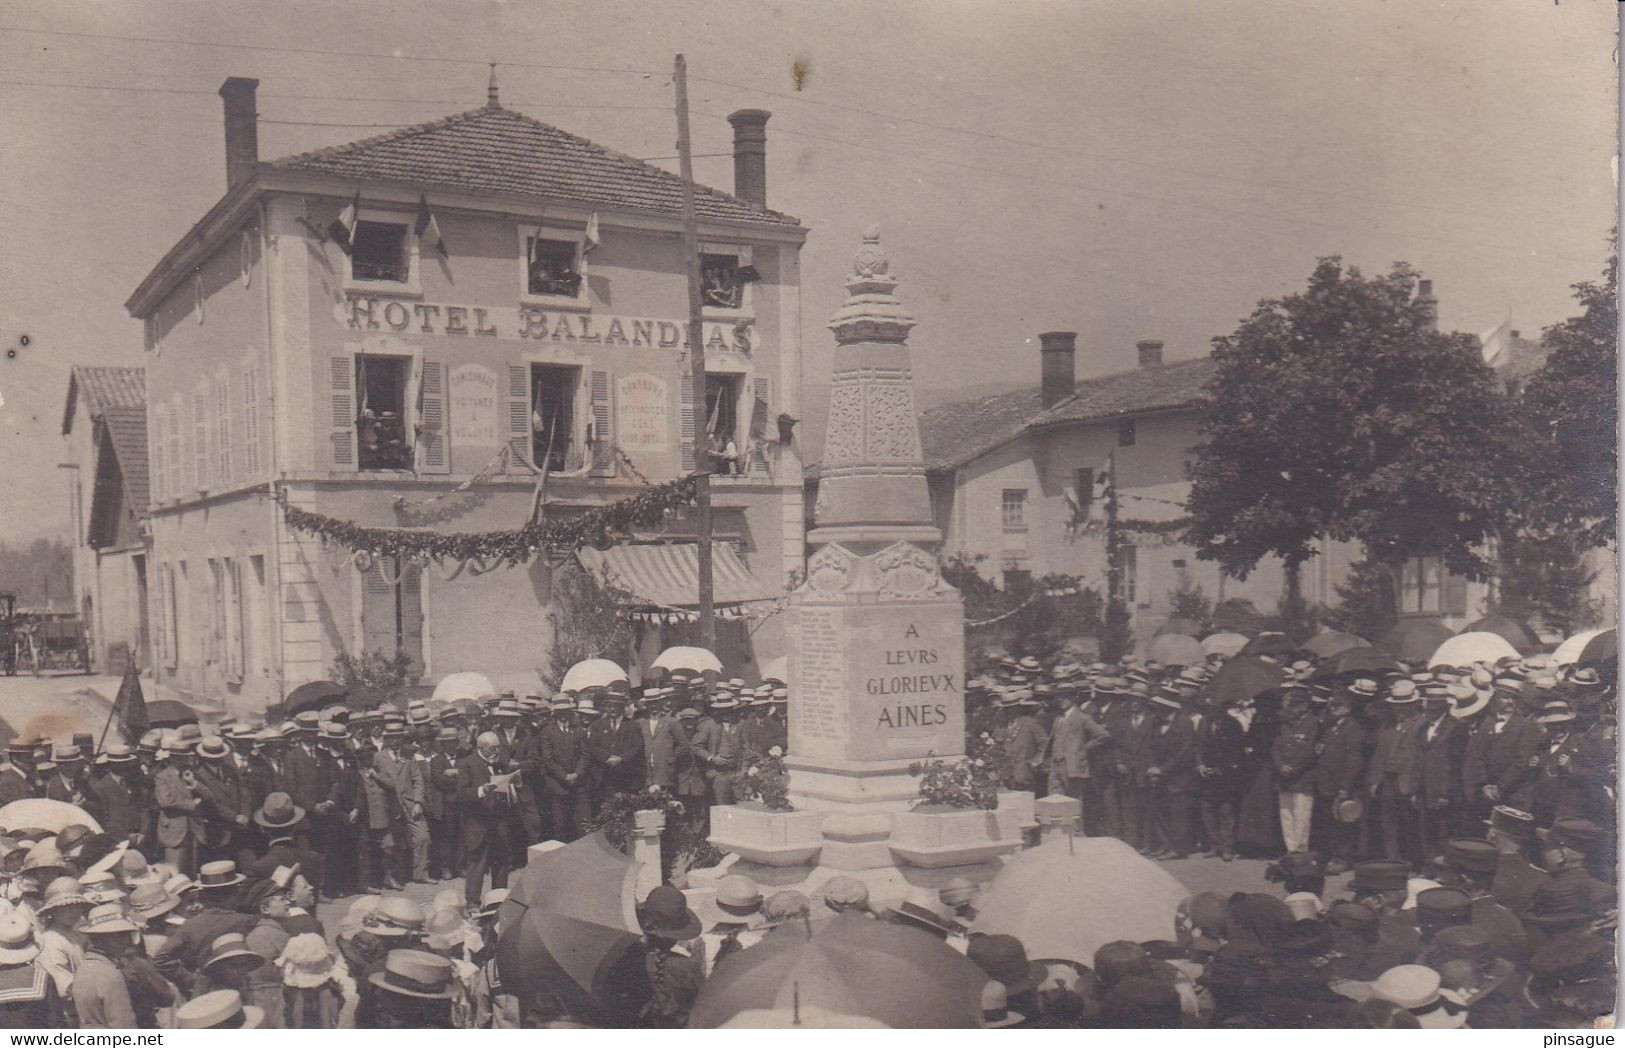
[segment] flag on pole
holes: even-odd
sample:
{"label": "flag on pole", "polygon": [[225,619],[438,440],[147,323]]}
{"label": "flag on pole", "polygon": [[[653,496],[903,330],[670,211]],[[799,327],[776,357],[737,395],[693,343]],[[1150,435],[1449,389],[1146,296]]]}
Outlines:
{"label": "flag on pole", "polygon": [[448,257],[448,252],[442,237],[435,217],[428,205],[425,195],[421,194],[415,229],[419,242],[434,247],[442,258]]}
{"label": "flag on pole", "polygon": [[543,227],[545,211],[538,213],[535,229],[530,239],[529,250],[529,263],[533,266],[538,262],[541,256],[541,245],[543,238]]}
{"label": "flag on pole", "polygon": [[1113,473],[1113,457],[1108,455],[1094,475],[1092,496],[1088,509],[1088,518],[1091,523],[1102,525],[1106,523],[1107,504],[1113,493],[1114,480]]}
{"label": "flag on pole", "polygon": [[329,225],[327,232],[345,254],[349,255],[353,249],[360,207],[360,194],[357,188],[354,199],[341,210],[337,219]]}
{"label": "flag on pole", "polygon": [[599,217],[597,212],[591,213],[586,225],[583,249],[583,253],[589,252],[600,243],[599,226]]}
{"label": "flag on pole", "polygon": [[1510,317],[1479,335],[1483,362],[1492,369],[1498,369],[1510,361],[1512,347],[1511,340]]}
{"label": "flag on pole", "polygon": [[147,710],[133,655],[128,661],[114,704],[113,713],[119,720],[121,728],[130,744],[136,745],[149,728]]}

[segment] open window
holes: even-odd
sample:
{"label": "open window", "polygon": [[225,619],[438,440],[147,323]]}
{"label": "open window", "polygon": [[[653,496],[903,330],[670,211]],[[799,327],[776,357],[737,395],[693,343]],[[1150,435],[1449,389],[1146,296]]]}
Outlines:
{"label": "open window", "polygon": [[582,282],[579,246],[575,241],[527,236],[525,240],[527,263],[526,291],[529,295],[575,299],[579,294]]}
{"label": "open window", "polygon": [[357,413],[355,424],[359,469],[364,470],[409,470],[414,467],[413,436],[406,423],[411,369],[411,358],[358,353],[355,358],[355,378]]}
{"label": "open window", "polygon": [[706,425],[706,450],[711,473],[736,476],[745,472],[744,443],[741,438],[738,411],[741,381],[741,375],[708,374],[706,378],[705,401]]}
{"label": "open window", "polygon": [[358,220],[350,253],[351,278],[355,281],[409,284],[411,276],[410,228],[407,223],[369,220]]}
{"label": "open window", "polygon": [[531,401],[532,461],[539,467],[562,472],[580,467],[580,443],[576,418],[576,395],[581,369],[572,366],[533,364],[530,369]]}
{"label": "open window", "polygon": [[702,253],[701,260],[702,299],[705,306],[714,308],[739,309],[743,304],[743,284],[739,278],[739,261],[736,255],[728,254]]}

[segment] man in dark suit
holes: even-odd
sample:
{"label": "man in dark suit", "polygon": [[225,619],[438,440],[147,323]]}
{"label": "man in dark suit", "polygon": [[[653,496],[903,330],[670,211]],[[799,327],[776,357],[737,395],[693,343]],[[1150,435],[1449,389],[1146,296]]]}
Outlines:
{"label": "man in dark suit", "polygon": [[510,753],[524,784],[520,792],[521,803],[518,807],[521,832],[513,842],[516,865],[523,865],[523,850],[543,839],[541,787],[544,778],[545,744],[540,727],[525,719]]}
{"label": "man in dark suit", "polygon": [[100,813],[99,818],[104,832],[115,841],[133,841],[139,848],[145,820],[145,807],[141,805],[140,791],[132,788],[131,780],[137,766],[136,756],[127,745],[113,744],[98,759],[99,773],[92,777],[90,788],[96,798]]}
{"label": "man in dark suit", "polygon": [[453,726],[443,726],[437,730],[432,750],[426,757],[425,810],[430,833],[429,876],[435,880],[451,878],[461,867],[461,814],[458,793],[458,753],[459,733]]}
{"label": "man in dark suit", "polygon": [[634,793],[643,787],[645,754],[642,733],[636,724],[625,716],[626,696],[610,692],[601,696],[605,711],[589,731],[588,744],[592,765],[592,807],[595,816],[609,796],[621,792]]}
{"label": "man in dark suit", "polygon": [[1156,726],[1149,710],[1150,700],[1148,686],[1135,682],[1122,703],[1123,709],[1116,719],[1107,723],[1113,744],[1118,786],[1118,800],[1121,813],[1121,839],[1142,852],[1157,850],[1149,845],[1153,809],[1153,780],[1149,773],[1155,762],[1152,750]]}
{"label": "man in dark suit", "polygon": [[34,797],[32,747],[30,743],[20,743],[15,739],[8,745],[6,762],[0,766],[0,808],[16,800]]}
{"label": "man in dark suit", "polygon": [[1253,714],[1251,710],[1228,704],[1209,709],[1197,734],[1197,761],[1199,804],[1208,848],[1227,862],[1235,858],[1235,832],[1239,806],[1246,783],[1244,776],[1247,736],[1251,728]]}
{"label": "man in dark suit", "polygon": [[332,786],[332,762],[318,749],[319,716],[313,713],[299,715],[295,720],[297,731],[282,763],[283,777],[277,784],[277,789],[288,794],[296,805],[305,809],[310,820],[306,832],[300,835],[300,844],[326,853],[342,835],[326,816],[334,809],[328,801]]}
{"label": "man in dark suit", "polygon": [[253,819],[268,840],[268,846],[261,853],[245,852],[239,859],[239,866],[252,881],[271,877],[279,867],[298,867],[308,882],[315,886],[325,882],[326,857],[314,851],[298,847],[294,842],[307,812],[295,805],[286,793],[272,792],[254,814]]}
{"label": "man in dark suit", "polygon": [[1418,861],[1425,862],[1441,854],[1461,805],[1462,757],[1469,733],[1461,718],[1454,715],[1457,710],[1471,710],[1476,694],[1471,683],[1463,682],[1445,687],[1435,687],[1424,692],[1423,725],[1418,734],[1421,752],[1421,763],[1417,793],[1418,831]]}
{"label": "man in dark suit", "polygon": [[546,832],[554,839],[567,842],[577,839],[588,816],[587,781],[589,762],[586,733],[579,721],[575,703],[560,695],[551,704],[552,717],[544,727],[542,736],[544,764],[540,789]]}
{"label": "man in dark suit", "polygon": [[487,731],[477,736],[475,753],[462,759],[457,766],[458,796],[463,821],[465,898],[471,910],[479,908],[485,878],[489,872],[492,888],[506,887],[512,859],[511,839],[516,828],[517,785],[493,781],[518,769],[504,753],[501,739],[496,733]]}
{"label": "man in dark suit", "polygon": [[1149,748],[1151,762],[1150,775],[1152,783],[1154,857],[1177,859],[1187,857],[1192,849],[1191,818],[1194,791],[1197,787],[1196,758],[1196,730],[1185,710],[1185,703],[1175,694],[1165,689],[1152,696],[1155,724]]}
{"label": "man in dark suit", "polygon": [[1411,680],[1398,680],[1391,685],[1384,705],[1386,721],[1377,730],[1376,743],[1367,768],[1366,783],[1368,793],[1375,805],[1375,811],[1366,820],[1368,835],[1379,839],[1367,841],[1367,851],[1379,850],[1386,859],[1412,861],[1417,852],[1417,809],[1415,803],[1420,779],[1421,747],[1418,736],[1424,725],[1416,685]]}
{"label": "man in dark suit", "polygon": [[205,862],[236,857],[248,843],[248,834],[253,808],[249,784],[238,777],[230,765],[231,752],[229,746],[218,738],[211,737],[203,740],[197,747],[199,762],[196,772],[197,791],[205,802],[199,810],[205,827],[200,860]]}
{"label": "man in dark suit", "polygon": [[1479,719],[1469,736],[1463,753],[1462,788],[1470,819],[1480,822],[1488,817],[1492,808],[1499,804],[1527,811],[1536,771],[1530,763],[1541,742],[1542,732],[1539,726],[1518,708],[1518,694],[1524,683],[1516,678],[1505,677],[1495,680],[1488,716]]}
{"label": "man in dark suit", "polygon": [[1347,865],[1358,858],[1358,824],[1341,821],[1335,813],[1340,802],[1356,796],[1359,791],[1366,763],[1364,726],[1353,714],[1355,696],[1342,687],[1329,698],[1327,709],[1328,723],[1323,727],[1317,745],[1318,751],[1313,773],[1317,808],[1312,818],[1311,836],[1321,842],[1321,848],[1336,864]]}

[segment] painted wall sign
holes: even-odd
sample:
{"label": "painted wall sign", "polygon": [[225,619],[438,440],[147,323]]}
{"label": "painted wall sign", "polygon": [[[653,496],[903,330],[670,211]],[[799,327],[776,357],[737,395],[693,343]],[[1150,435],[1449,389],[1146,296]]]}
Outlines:
{"label": "painted wall sign", "polygon": [[449,423],[452,446],[496,447],[503,442],[498,436],[499,388],[496,372],[479,364],[463,364],[450,371],[450,398]]}
{"label": "painted wall sign", "polygon": [[[336,308],[339,322],[352,330],[385,331],[430,335],[494,337],[579,345],[605,345],[651,349],[678,350],[687,346],[686,324],[677,320],[556,311],[525,305],[514,307],[477,307],[455,304],[413,302],[351,293]],[[754,322],[705,322],[704,337],[706,351],[751,353],[759,344]]]}
{"label": "painted wall sign", "polygon": [[665,451],[669,448],[670,432],[667,382],[652,374],[640,372],[620,377],[616,383],[617,437],[619,444],[627,451]]}

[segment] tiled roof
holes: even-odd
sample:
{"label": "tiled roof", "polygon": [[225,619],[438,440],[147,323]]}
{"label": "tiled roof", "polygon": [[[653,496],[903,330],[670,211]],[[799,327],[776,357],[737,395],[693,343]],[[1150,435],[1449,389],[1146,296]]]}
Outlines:
{"label": "tiled roof", "polygon": [[1074,395],[1045,411],[1041,406],[1039,390],[1030,388],[940,406],[924,413],[920,420],[921,439],[928,470],[953,469],[1027,430],[1049,425],[1102,419],[1132,413],[1179,407],[1199,402],[1216,365],[1205,357],[1081,380],[1074,385]]}
{"label": "tiled roof", "polygon": [[1496,371],[1502,382],[1509,385],[1525,383],[1544,363],[1550,351],[1541,343],[1513,335],[1509,340],[1508,359]]}
{"label": "tiled roof", "polygon": [[130,407],[145,409],[144,369],[127,367],[76,366],[71,369],[69,389],[64,413],[63,432],[66,433],[78,398],[83,398],[85,415],[90,418],[100,417],[109,408]]}
{"label": "tiled roof", "polygon": [[[118,406],[107,410],[100,415],[112,452],[116,456],[124,487],[124,497],[128,506],[133,507],[138,517],[146,517],[149,499],[149,478],[145,407]],[[100,491],[99,476],[98,483],[93,491],[92,520],[96,519],[97,502],[106,495]],[[107,452],[107,447],[98,447],[98,454]]]}
{"label": "tiled roof", "polygon": [[[505,108],[489,106],[344,145],[326,148],[270,162],[271,169],[322,174],[361,182],[380,181],[482,192],[509,193],[672,215],[681,211],[681,177]],[[796,219],[706,187],[696,186],[696,210],[700,218],[797,226]]]}

